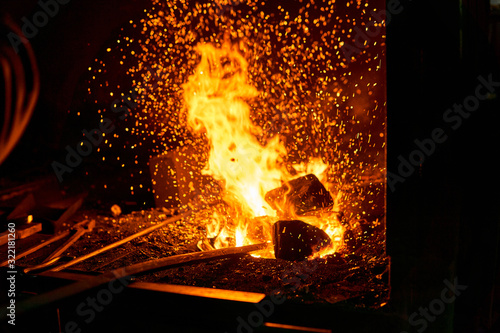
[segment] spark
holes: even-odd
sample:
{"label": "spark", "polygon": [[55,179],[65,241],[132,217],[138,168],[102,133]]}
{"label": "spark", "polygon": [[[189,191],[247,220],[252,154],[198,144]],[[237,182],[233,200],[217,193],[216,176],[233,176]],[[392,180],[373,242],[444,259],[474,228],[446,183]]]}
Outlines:
{"label": "spark", "polygon": [[[282,136],[288,152],[287,163],[297,165],[316,157],[328,162],[327,181],[329,190],[343,191],[341,202],[348,206],[359,195],[349,190],[367,174],[376,175],[385,174],[385,121],[384,85],[385,31],[365,41],[362,50],[351,59],[345,59],[342,49],[346,44],[353,45],[356,29],[365,29],[365,23],[373,20],[369,12],[377,8],[375,0],[364,2],[364,7],[359,1],[314,3],[300,0],[295,7],[281,6],[271,1],[215,1],[201,4],[189,0],[153,1],[151,7],[145,10],[142,19],[130,21],[105,49],[102,59],[95,59],[89,68],[88,92],[98,109],[107,98],[126,101],[125,97],[134,96],[135,107],[130,107],[130,114],[116,125],[124,129],[113,134],[99,153],[104,154],[111,148],[128,150],[138,157],[137,150],[145,150],[152,157],[180,147],[194,146],[207,147],[197,162],[201,168],[206,161],[202,155],[208,151],[206,136],[191,134],[186,125],[186,110],[183,101],[183,85],[193,73],[200,59],[195,49],[198,44],[209,43],[219,48],[226,40],[236,45],[247,61],[250,84],[258,90],[257,96],[249,100],[251,121],[262,130],[256,136],[263,145],[276,135]],[[106,81],[111,71],[108,66],[115,70],[127,68],[126,73],[133,90],[126,91],[125,84],[120,81],[120,88]],[[101,113],[101,119],[114,112],[108,108]],[[128,105],[119,101],[117,108]],[[114,105],[111,100],[104,105]],[[108,91],[106,97],[101,91]]]}

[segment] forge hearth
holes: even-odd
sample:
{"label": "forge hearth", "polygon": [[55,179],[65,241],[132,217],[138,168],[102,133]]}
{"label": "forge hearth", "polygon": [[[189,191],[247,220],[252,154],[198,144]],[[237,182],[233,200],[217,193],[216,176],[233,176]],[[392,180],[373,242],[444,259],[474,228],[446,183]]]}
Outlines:
{"label": "forge hearth", "polygon": [[[378,308],[388,301],[388,263],[383,251],[384,234],[380,233],[373,236],[362,253],[340,254],[321,259],[297,261],[257,258],[249,255],[182,266],[135,277],[135,281],[162,283],[268,294],[278,290],[289,300],[303,304],[317,303],[331,304],[343,301],[355,306]],[[204,225],[199,222],[205,212],[199,212],[191,217],[173,223],[144,237],[132,241],[121,247],[72,266],[71,271],[93,274],[104,272],[153,259],[197,251],[197,245],[200,239],[206,237]],[[154,209],[130,213],[117,217],[111,217],[109,213],[103,215],[88,211],[82,211],[79,216],[85,219],[93,219],[97,222],[94,231],[90,234],[83,236],[76,246],[67,251],[66,256],[77,257],[98,249],[104,244],[108,244],[137,232],[167,218],[173,212],[163,209]],[[51,245],[46,250],[18,261],[20,266],[28,267],[39,263],[50,251],[62,242]]]}
{"label": "forge hearth", "polygon": [[[66,151],[86,155],[85,146],[96,150],[81,167],[87,180],[100,179],[91,185],[95,211],[85,206],[62,229],[80,235],[75,226],[90,220],[94,227],[55,258],[46,257],[66,240],[62,239],[15,262],[27,277],[74,279],[78,282],[44,294],[44,284],[26,292],[37,294],[32,305],[23,301],[27,313],[35,308],[61,311],[57,302],[73,303],[80,294],[91,295],[94,289],[125,275],[134,281],[126,293],[140,285],[150,292],[160,289],[200,290],[197,300],[210,293],[240,295],[237,301],[245,304],[279,296],[290,304],[320,306],[338,305],[375,311],[388,303],[390,265],[386,250],[386,165],[387,121],[385,87],[385,21],[377,21],[371,13],[385,6],[383,1],[338,3],[290,2],[235,2],[227,5],[217,2],[154,0],[144,16],[119,32],[86,69],[84,84],[85,106],[71,111],[68,116],[75,124],[90,120],[109,125],[106,133],[84,129],[82,140]],[[19,245],[18,252],[59,235],[38,235]],[[377,31],[359,48],[356,32],[361,26]],[[169,267],[146,265],[168,261],[173,260]],[[60,162],[50,164],[68,172]],[[155,205],[143,198],[152,194]],[[181,261],[191,255],[201,260]],[[109,167],[109,178],[100,172]],[[214,257],[202,257],[211,253],[222,254]],[[126,209],[131,201],[135,209]],[[98,111],[89,116],[89,109]]]}

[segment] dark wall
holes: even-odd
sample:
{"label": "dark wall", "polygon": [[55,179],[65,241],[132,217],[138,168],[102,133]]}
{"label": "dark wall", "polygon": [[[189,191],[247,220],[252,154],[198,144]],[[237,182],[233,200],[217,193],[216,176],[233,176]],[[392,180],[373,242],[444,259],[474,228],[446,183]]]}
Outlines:
{"label": "dark wall", "polygon": [[[498,332],[498,297],[495,293],[495,278],[498,289],[499,212],[496,207],[499,202],[497,168],[497,155],[500,139],[498,128],[500,119],[498,115],[500,87],[459,123],[444,120],[445,113],[456,104],[462,104],[467,97],[475,94],[475,89],[480,83],[478,75],[500,83],[498,59],[493,50],[499,40],[489,40],[490,16],[487,1],[406,1],[405,11],[394,17],[387,27],[388,99],[388,171],[398,175],[402,159],[408,159],[415,150],[421,150],[414,140],[424,141],[432,137],[432,130],[442,128],[446,136],[409,175],[395,185],[395,190],[388,193],[388,249],[393,258],[393,303],[406,317],[429,306],[430,302],[439,298],[444,287],[444,278],[468,287],[444,312],[431,321],[427,320],[426,332]],[[424,323],[408,326],[415,331],[422,328]]]}

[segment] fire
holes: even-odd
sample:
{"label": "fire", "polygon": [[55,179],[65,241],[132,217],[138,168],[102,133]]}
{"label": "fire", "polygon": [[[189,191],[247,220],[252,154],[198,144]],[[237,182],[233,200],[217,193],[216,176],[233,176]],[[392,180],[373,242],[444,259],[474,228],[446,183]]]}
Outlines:
{"label": "fire", "polygon": [[[294,164],[295,173],[293,177],[286,167],[287,151],[280,137],[276,136],[263,143],[257,138],[262,134],[262,129],[251,122],[249,101],[258,97],[258,90],[249,82],[248,63],[243,55],[230,42],[225,42],[219,48],[207,43],[200,44],[195,48],[201,56],[201,60],[183,87],[188,124],[192,132],[205,135],[210,145],[209,159],[202,173],[211,176],[223,185],[223,200],[229,205],[237,210],[237,219],[233,228],[228,227],[223,217],[214,212],[212,222],[207,225],[208,237],[215,237],[215,247],[227,247],[227,238],[232,236],[238,246],[251,244],[258,241],[269,241],[271,237],[271,225],[276,219],[276,213],[265,200],[265,194],[269,191],[281,186],[283,182],[308,173],[315,173],[320,180],[329,166],[318,159],[312,159],[310,163]],[[311,224],[319,227],[331,235],[335,245],[340,243],[342,231],[339,222],[331,218],[324,220],[316,218]],[[329,250],[334,252],[337,247]]]}
{"label": "fire", "polygon": [[[141,167],[145,157],[153,158],[168,152],[180,151],[179,156],[187,157],[180,174],[198,172],[210,151],[210,159],[203,172],[218,181],[200,186],[190,180],[186,182],[171,179],[173,184],[182,185],[191,196],[203,196],[199,202],[211,202],[222,187],[224,204],[204,211],[200,223],[206,224],[207,248],[249,244],[270,240],[277,214],[262,197],[265,192],[301,175],[314,174],[333,196],[335,212],[322,212],[318,220],[289,214],[285,218],[301,220],[320,228],[333,240],[335,252],[345,238],[345,251],[359,247],[357,221],[379,221],[385,229],[386,162],[387,150],[385,80],[385,30],[372,14],[380,11],[381,1],[276,2],[263,0],[258,2],[226,1],[198,2],[189,0],[153,1],[140,20],[132,20],[109,45],[104,56],[97,58],[88,69],[88,101],[95,104],[102,121],[117,118],[116,110],[127,109],[130,115],[111,137],[106,137],[98,151],[106,164],[127,170],[137,186],[130,186],[130,195],[140,198],[140,192],[152,191],[159,200],[155,187],[165,188],[154,179],[152,188],[142,182],[145,169]],[[363,47],[346,59],[346,51],[358,42],[352,31],[362,32],[375,26],[382,29],[378,35],[372,34]],[[169,195],[156,205],[178,205],[181,198]],[[116,67],[124,68],[132,86],[125,83],[117,73]],[[237,46],[220,41],[237,41]],[[86,171],[90,177],[98,169]],[[170,170],[170,178],[178,170]],[[105,185],[106,192],[114,187]]]}
{"label": "fire", "polygon": [[203,55],[200,63],[184,88],[185,97],[188,108],[188,122],[194,132],[205,132],[210,144],[210,159],[203,172],[224,183],[226,191],[224,199],[229,202],[242,204],[242,212],[245,217],[252,217],[270,215],[272,211],[264,199],[264,194],[269,190],[280,185],[280,181],[284,175],[280,163],[287,152],[277,136],[265,145],[261,145],[256,137],[262,130],[250,121],[250,108],[246,100],[257,97],[258,91],[247,82],[247,62],[230,44],[224,44],[220,50],[209,44],[200,44],[197,49]]}

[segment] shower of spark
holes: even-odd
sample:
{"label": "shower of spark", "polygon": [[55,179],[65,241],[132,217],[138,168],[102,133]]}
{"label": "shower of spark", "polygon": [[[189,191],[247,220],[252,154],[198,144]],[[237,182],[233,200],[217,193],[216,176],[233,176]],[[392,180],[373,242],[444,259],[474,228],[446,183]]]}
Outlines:
{"label": "shower of spark", "polygon": [[[245,59],[247,66],[248,84],[255,88],[255,93],[247,98],[252,123],[261,130],[255,133],[256,140],[264,146],[273,138],[280,137],[287,152],[285,163],[290,164],[290,171],[300,173],[300,168],[307,168],[308,162],[319,159],[329,166],[321,179],[332,193],[340,196],[339,203],[343,212],[350,214],[349,218],[361,218],[370,213],[359,206],[362,197],[383,195],[386,150],[385,71],[385,35],[384,22],[378,22],[373,14],[386,6],[381,0],[340,2],[332,1],[250,1],[228,0],[202,1],[178,0],[168,1],[152,0],[152,6],[145,10],[143,18],[131,21],[106,51],[89,69],[91,75],[89,93],[97,103],[120,98],[122,107],[131,95],[138,106],[130,109],[130,116],[121,121],[126,132],[104,140],[108,146],[119,145],[127,150],[144,151],[151,157],[184,146],[207,146],[207,136],[190,133],[183,96],[183,87],[200,61],[200,55],[196,50],[197,45],[209,44],[219,48],[230,42]],[[341,46],[355,44],[359,39],[359,31],[366,31],[369,26],[381,27],[378,34],[366,39],[363,47],[346,60]],[[113,67],[126,73],[134,89],[129,91],[102,78]],[[376,193],[365,193],[357,187],[361,184],[375,184]],[[115,110],[107,104],[98,106],[102,118]]]}

